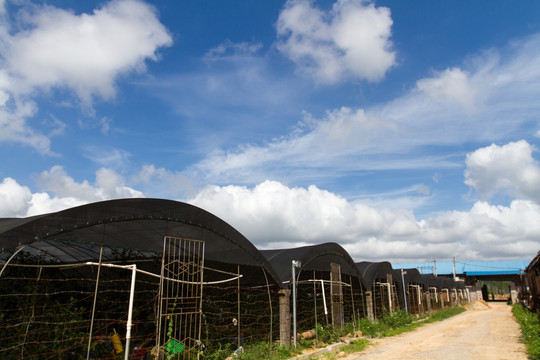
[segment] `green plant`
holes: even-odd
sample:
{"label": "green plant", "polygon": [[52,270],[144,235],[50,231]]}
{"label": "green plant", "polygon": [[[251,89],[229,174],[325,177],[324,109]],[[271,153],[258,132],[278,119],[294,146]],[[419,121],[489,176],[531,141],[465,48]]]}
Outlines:
{"label": "green plant", "polygon": [[291,357],[292,355],[289,348],[285,346],[279,346],[274,349],[275,354],[278,360],[279,359],[286,359]]}
{"label": "green plant", "polygon": [[332,343],[337,342],[339,339],[339,335],[337,331],[333,328],[331,324],[329,324],[324,327],[320,324],[317,324],[317,329],[316,329],[318,341],[329,344]]}
{"label": "green plant", "polygon": [[228,357],[235,350],[231,344],[223,344],[218,342],[216,343],[212,343],[207,346],[201,353],[202,359],[207,360],[222,360]]}
{"label": "green plant", "polygon": [[522,332],[522,339],[528,351],[530,359],[535,360],[540,360],[540,315],[529,311],[520,304],[515,304],[512,308],[512,312],[518,323],[520,324]]}
{"label": "green plant", "polygon": [[414,320],[413,316],[407,312],[402,310],[397,310],[391,313],[384,312],[380,320],[383,324],[387,325],[389,328],[394,329],[412,323]]}
{"label": "green plant", "polygon": [[349,344],[342,347],[341,350],[348,354],[363,351],[369,343],[369,341],[365,339],[359,339]]}

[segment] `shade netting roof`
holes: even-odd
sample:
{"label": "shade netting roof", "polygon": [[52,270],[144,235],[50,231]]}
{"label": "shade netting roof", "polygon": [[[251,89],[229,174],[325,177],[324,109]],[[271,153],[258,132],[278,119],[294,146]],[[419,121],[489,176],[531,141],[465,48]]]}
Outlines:
{"label": "shade netting roof", "polygon": [[440,290],[439,283],[437,280],[437,276],[436,278],[433,274],[421,274],[422,279],[424,284],[424,286],[426,289],[430,287],[435,287],[439,290]]}
{"label": "shade netting roof", "polygon": [[341,273],[358,278],[359,284],[363,285],[362,280],[353,260],[345,249],[336,243],[325,243],[323,244],[286,249],[272,250],[261,250],[261,254],[267,259],[274,269],[282,283],[290,281],[292,277],[292,260],[299,260],[302,266],[296,271],[315,271],[330,272],[330,264],[333,263],[339,264],[341,268]]}
{"label": "shade netting roof", "polygon": [[440,289],[449,289],[449,290],[455,287],[453,279],[444,277],[436,277],[439,290]]}
{"label": "shade netting roof", "polygon": [[[393,278],[399,285],[401,289],[406,288],[411,284],[416,284],[425,286],[424,284],[424,280],[418,269],[414,268],[407,269],[403,269],[404,273],[402,278],[402,269],[397,269],[393,270]],[[402,284],[404,280],[405,284]]]}
{"label": "shade netting roof", "polygon": [[462,289],[462,290],[466,289],[465,282],[463,281],[454,281],[454,286],[455,284],[456,289]]}
{"label": "shade netting roof", "polygon": [[47,260],[63,263],[79,263],[98,259],[100,246],[108,249],[108,253],[104,252],[104,257],[111,253],[111,249],[119,249],[139,252],[142,257],[162,253],[164,236],[170,236],[205,241],[205,259],[221,263],[263,267],[277,283],[277,276],[267,261],[249,240],[227,223],[209,212],[190,204],[169,200],[159,199],[137,198],[105,201],[84,205],[57,212],[25,218],[0,219],[0,258],[6,260],[9,255],[22,245],[26,246],[24,250],[45,256]]}
{"label": "shade netting roof", "polygon": [[392,265],[388,262],[359,262],[355,264],[361,275],[365,285],[368,289],[372,287],[373,283],[376,279],[387,279],[387,275],[393,275],[393,270]]}

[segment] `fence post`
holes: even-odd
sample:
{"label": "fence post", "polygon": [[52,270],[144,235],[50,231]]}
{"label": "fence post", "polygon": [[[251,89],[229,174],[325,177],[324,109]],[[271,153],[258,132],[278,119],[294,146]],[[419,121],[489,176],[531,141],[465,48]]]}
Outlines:
{"label": "fence post", "polygon": [[373,305],[372,296],[372,291],[366,291],[366,299],[367,315],[369,320],[373,322],[374,322],[375,318],[374,317]]}
{"label": "fence post", "polygon": [[291,290],[285,289],[278,290],[279,302],[280,326],[280,345],[289,347],[291,344],[291,328],[290,305],[290,298]]}

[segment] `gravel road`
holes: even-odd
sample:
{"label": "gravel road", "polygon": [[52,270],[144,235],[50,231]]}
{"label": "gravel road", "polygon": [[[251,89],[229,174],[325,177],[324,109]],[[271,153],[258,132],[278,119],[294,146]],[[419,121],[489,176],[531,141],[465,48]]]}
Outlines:
{"label": "gravel road", "polygon": [[365,351],[347,356],[344,360],[417,360],[421,359],[438,360],[527,360],[527,355],[524,344],[519,341],[521,331],[511,312],[511,307],[503,303],[489,303],[490,308],[483,306],[476,306],[465,312],[440,322],[426,325],[413,332],[406,333],[395,337],[372,340],[372,344]]}

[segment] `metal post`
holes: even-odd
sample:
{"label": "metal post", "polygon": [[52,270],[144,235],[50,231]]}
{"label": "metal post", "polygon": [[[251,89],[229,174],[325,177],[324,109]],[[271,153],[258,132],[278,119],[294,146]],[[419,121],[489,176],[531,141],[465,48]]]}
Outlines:
{"label": "metal post", "polygon": [[91,342],[93,330],[95,313],[96,305],[100,276],[100,272],[102,260],[102,256],[103,248],[102,246],[100,249],[99,263],[97,271],[95,290],[93,302],[92,315],[88,342],[87,355],[86,359],[89,360],[90,358]]}
{"label": "metal post", "polygon": [[313,271],[313,287],[314,307],[314,312],[315,324],[315,328],[314,326],[316,340],[318,341],[318,331],[317,326],[318,322],[317,315],[317,301],[316,280],[315,282],[316,278],[315,271]]}
{"label": "metal post", "polygon": [[132,322],[133,305],[134,299],[135,288],[135,284],[137,269],[135,264],[131,266],[132,270],[132,274],[130,294],[128,314],[128,318],[126,326],[126,338],[125,355],[124,360],[129,360],[129,352],[131,336],[131,330],[133,325]]}
{"label": "metal post", "polygon": [[292,269],[292,282],[293,304],[293,342],[295,348],[297,344],[297,334],[296,313],[296,266],[298,266],[299,262],[300,261],[293,260],[291,265]]}
{"label": "metal post", "polygon": [[328,319],[328,313],[326,300],[324,284],[324,281],[321,279],[320,281],[322,289],[322,292],[323,302],[325,316],[327,326],[329,322]]}
{"label": "metal post", "polygon": [[238,276],[237,285],[237,343],[238,349],[241,345],[241,340],[240,325],[241,317],[240,319],[241,314],[241,310],[240,283],[240,265],[237,265],[237,272]]}
{"label": "metal post", "polygon": [[406,312],[409,312],[407,303],[408,304],[405,287],[404,274],[404,269],[401,269],[402,284],[403,290],[404,299],[405,309]]}

